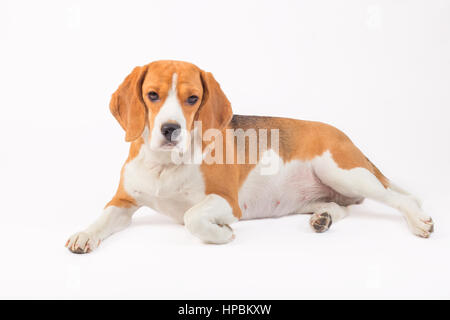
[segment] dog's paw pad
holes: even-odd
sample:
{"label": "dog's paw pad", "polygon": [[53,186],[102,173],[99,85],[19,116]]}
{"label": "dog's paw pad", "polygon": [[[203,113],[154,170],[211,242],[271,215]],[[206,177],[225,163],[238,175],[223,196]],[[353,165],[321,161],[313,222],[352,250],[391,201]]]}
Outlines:
{"label": "dog's paw pad", "polygon": [[332,218],[330,214],[326,212],[322,212],[324,213],[317,214],[317,213],[313,214],[311,218],[310,219],[310,224],[314,231],[318,233],[320,233],[324,232],[328,230],[332,223]]}

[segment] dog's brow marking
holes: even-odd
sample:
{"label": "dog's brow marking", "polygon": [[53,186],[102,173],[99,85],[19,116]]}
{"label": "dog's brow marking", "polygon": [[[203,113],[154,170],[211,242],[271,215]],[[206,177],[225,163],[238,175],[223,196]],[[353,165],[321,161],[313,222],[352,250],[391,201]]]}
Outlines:
{"label": "dog's brow marking", "polygon": [[173,73],[172,78],[172,85],[171,90],[174,94],[176,92],[177,78],[178,77],[177,73]]}

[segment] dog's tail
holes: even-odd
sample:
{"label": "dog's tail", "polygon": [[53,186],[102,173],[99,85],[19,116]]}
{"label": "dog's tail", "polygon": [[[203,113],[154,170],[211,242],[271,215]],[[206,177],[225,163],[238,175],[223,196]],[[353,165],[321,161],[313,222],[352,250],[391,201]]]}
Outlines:
{"label": "dog's tail", "polygon": [[384,176],[380,170],[366,157],[366,159],[368,162],[371,170],[370,170],[383,185],[386,189],[387,188],[391,186],[391,183],[388,178]]}

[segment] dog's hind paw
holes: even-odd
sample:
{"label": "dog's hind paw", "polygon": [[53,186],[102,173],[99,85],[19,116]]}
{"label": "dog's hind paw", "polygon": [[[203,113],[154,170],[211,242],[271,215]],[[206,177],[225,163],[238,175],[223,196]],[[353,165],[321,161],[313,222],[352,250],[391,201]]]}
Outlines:
{"label": "dog's hind paw", "polygon": [[101,241],[101,240],[97,239],[91,235],[86,232],[78,232],[70,237],[67,241],[65,246],[73,253],[80,254],[88,253],[92,251],[97,248]]}

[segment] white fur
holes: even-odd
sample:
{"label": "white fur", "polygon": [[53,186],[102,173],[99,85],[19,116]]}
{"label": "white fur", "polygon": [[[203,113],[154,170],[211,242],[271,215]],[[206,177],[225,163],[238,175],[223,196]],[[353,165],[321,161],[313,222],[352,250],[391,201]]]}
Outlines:
{"label": "white fur", "polygon": [[205,242],[219,244],[226,243],[232,240],[234,236],[233,232],[229,225],[230,224],[237,221],[237,219],[233,214],[232,209],[227,201],[223,198],[215,194],[209,194],[200,202],[187,211],[184,216],[184,219],[186,227],[190,232]]}
{"label": "white fur", "polygon": [[170,152],[164,151],[157,152],[150,150],[148,146],[144,144],[135,158],[125,165],[123,174],[124,182],[124,187],[127,193],[133,197],[140,206],[144,205],[169,216],[182,224],[184,212],[199,202],[205,197],[203,180],[199,165],[193,164],[186,164],[176,165],[171,162],[170,157]]}

